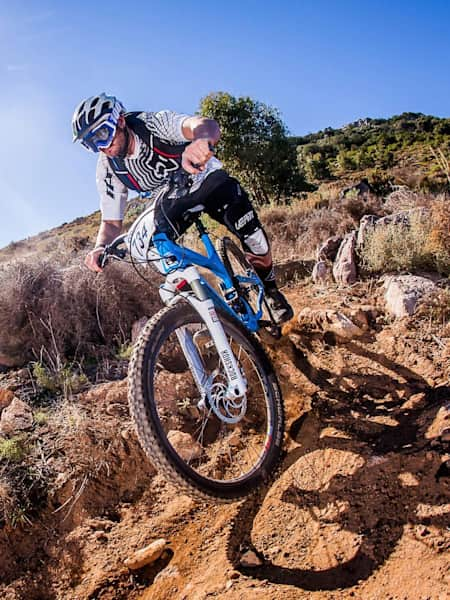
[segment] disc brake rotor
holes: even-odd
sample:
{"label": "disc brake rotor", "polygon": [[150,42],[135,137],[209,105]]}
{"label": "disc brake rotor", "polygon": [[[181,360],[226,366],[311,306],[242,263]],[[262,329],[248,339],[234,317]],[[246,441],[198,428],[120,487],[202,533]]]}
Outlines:
{"label": "disc brake rotor", "polygon": [[247,406],[247,400],[245,395],[238,398],[227,398],[227,392],[228,386],[227,381],[223,374],[216,370],[210,376],[207,386],[207,396],[211,409],[218,418],[225,423],[232,424],[238,423],[242,419],[246,412]]}

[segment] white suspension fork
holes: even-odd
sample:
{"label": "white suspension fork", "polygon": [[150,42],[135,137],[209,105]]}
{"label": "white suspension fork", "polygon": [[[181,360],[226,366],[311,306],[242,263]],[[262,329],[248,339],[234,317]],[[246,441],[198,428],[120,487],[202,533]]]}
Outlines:
{"label": "white suspension fork", "polygon": [[[218,316],[213,302],[205,293],[198,271],[194,266],[169,274],[166,279],[166,283],[160,288],[160,294],[164,303],[169,305],[178,301],[181,295],[191,304],[201,317],[209,331],[220,358],[228,383],[226,395],[228,399],[241,398],[246,394],[247,386],[236,360],[221,322]],[[178,338],[182,347],[196,383],[200,390],[204,393],[207,376],[201,358],[189,331],[180,330]],[[177,290],[176,283],[182,280],[186,281],[194,292]]]}

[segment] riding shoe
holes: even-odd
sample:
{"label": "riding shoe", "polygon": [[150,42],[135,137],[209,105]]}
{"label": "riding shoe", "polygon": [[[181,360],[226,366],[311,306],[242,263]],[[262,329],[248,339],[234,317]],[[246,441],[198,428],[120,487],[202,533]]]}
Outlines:
{"label": "riding shoe", "polygon": [[276,288],[265,289],[266,299],[270,309],[273,318],[276,324],[279,325],[288,321],[294,317],[294,313],[292,308],[283,294]]}

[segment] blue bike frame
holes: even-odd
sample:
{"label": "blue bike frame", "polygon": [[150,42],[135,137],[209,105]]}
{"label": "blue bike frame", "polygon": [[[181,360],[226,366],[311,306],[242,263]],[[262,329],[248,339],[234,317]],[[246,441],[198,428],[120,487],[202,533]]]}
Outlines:
{"label": "blue bike frame", "polygon": [[[166,274],[189,267],[193,265],[205,268],[212,272],[221,282],[221,286],[226,290],[234,289],[234,284],[207,233],[200,233],[200,238],[206,250],[207,256],[186,248],[179,246],[162,233],[155,234],[152,239],[154,245],[161,258],[161,264]],[[228,304],[204,278],[200,276],[200,282],[206,288],[208,297],[211,298],[216,307],[228,313],[243,323],[246,328],[252,332],[258,331],[260,327],[259,322],[263,315],[262,305],[264,294],[263,284],[257,274],[251,273],[247,276],[236,275],[237,281],[244,286],[257,286],[258,290],[257,307],[257,312],[255,313],[244,297],[240,296],[240,303],[243,309],[237,312]]]}

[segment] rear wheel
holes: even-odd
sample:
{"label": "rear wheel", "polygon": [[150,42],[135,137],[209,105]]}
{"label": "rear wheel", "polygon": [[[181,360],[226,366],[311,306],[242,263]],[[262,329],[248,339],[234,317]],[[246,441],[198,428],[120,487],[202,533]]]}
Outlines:
{"label": "rear wheel", "polygon": [[[280,390],[275,375],[268,359],[257,340],[236,321],[224,314],[219,315],[232,350],[247,384],[246,398],[229,401],[225,394],[227,382],[219,356],[207,328],[196,311],[188,304],[180,303],[175,306],[163,309],[146,325],[137,341],[130,364],[129,377],[129,404],[141,445],[149,458],[167,479],[183,491],[197,498],[218,501],[232,501],[247,495],[269,478],[274,471],[280,456],[284,427],[284,421]],[[194,345],[208,378],[208,395],[202,397],[179,342],[177,331],[188,337]]]}

